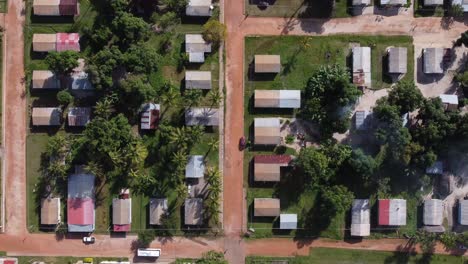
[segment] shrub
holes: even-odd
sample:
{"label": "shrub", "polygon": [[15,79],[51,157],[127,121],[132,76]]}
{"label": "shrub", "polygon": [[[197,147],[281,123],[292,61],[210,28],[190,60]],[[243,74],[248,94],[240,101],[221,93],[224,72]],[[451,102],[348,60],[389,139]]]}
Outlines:
{"label": "shrub", "polygon": [[93,263],[93,258],[87,257],[88,258],[84,258],[83,261],[85,263]]}
{"label": "shrub", "polygon": [[287,135],[285,140],[286,142],[286,144],[290,144],[294,143],[295,137],[294,135]]}
{"label": "shrub", "polygon": [[65,106],[69,104],[73,101],[73,97],[68,91],[64,90],[63,90],[57,93],[57,99],[60,104]]}

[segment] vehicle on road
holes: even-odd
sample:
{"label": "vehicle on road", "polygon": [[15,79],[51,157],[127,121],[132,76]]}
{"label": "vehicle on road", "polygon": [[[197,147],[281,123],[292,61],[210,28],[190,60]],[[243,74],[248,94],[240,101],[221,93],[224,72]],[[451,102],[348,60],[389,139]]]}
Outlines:
{"label": "vehicle on road", "polygon": [[83,243],[87,244],[94,243],[95,241],[95,237],[91,236],[87,236],[83,237]]}
{"label": "vehicle on road", "polygon": [[246,141],[244,136],[240,138],[239,143],[239,148],[240,150],[244,150],[246,146]]}
{"label": "vehicle on road", "polygon": [[161,253],[161,249],[153,248],[139,248],[137,251],[137,256],[140,257],[158,258],[159,257]]}

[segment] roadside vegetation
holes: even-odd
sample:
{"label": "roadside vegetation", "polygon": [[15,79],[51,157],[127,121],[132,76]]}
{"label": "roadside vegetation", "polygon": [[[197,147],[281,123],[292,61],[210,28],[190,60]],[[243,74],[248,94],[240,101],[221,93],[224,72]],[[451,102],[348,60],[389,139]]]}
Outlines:
{"label": "roadside vegetation", "polygon": [[[25,37],[25,57],[28,83],[30,83],[32,71],[49,69],[66,76],[77,65],[77,58],[84,58],[84,67],[95,90],[92,95],[82,98],[64,89],[58,92],[29,92],[30,106],[60,106],[66,114],[68,108],[74,106],[93,106],[93,119],[84,129],[71,129],[65,125],[58,128],[37,129],[31,126],[28,136],[27,154],[28,196],[28,226],[30,231],[39,231],[39,204],[47,185],[53,195],[66,198],[66,181],[76,165],[85,165],[85,169],[96,175],[96,233],[108,232],[111,222],[111,200],[118,195],[121,189],[129,188],[132,201],[132,232],[146,232],[154,235],[156,231],[147,221],[148,217],[149,198],[167,198],[169,207],[167,218],[163,225],[164,235],[182,235],[186,230],[181,212],[183,203],[188,194],[185,182],[185,166],[189,155],[203,155],[209,171],[218,171],[217,128],[207,129],[197,126],[185,127],[184,112],[186,107],[197,106],[218,107],[223,94],[216,94],[219,88],[219,59],[217,49],[206,55],[205,64],[189,66],[185,52],[184,39],[186,33],[199,33],[208,32],[214,42],[223,40],[223,24],[202,26],[217,20],[217,9],[210,21],[189,20],[184,14],[187,1],[165,1],[159,5],[143,1],[111,0],[95,2],[83,1],[80,16],[72,20],[46,21],[31,14],[31,1],[28,2],[27,16],[28,20]],[[81,37],[81,52],[52,52],[46,55],[34,54],[31,47],[33,33],[52,33],[56,32],[79,32]],[[203,93],[198,90],[184,90],[184,69],[209,70],[212,74],[212,92]],[[159,129],[145,133],[139,131],[139,118],[142,104],[149,102],[161,104]],[[219,225],[219,200],[205,199],[205,222],[199,229],[193,227],[190,232],[202,234]],[[221,188],[215,177],[207,176],[213,183],[208,191],[218,194]],[[64,207],[62,216],[67,215]]]}
{"label": "roadside vegetation", "polygon": [[351,16],[351,8],[348,1],[342,0],[332,1],[334,0],[321,0],[317,1],[307,0],[283,0],[271,1],[249,0],[244,0],[245,2],[246,14],[253,16],[278,17],[288,17],[311,18],[339,18]]}
{"label": "roadside vegetation", "polygon": [[174,264],[183,264],[187,263],[200,264],[228,264],[227,260],[225,260],[223,252],[209,251],[204,253],[203,254],[202,258],[198,259],[177,259]]}

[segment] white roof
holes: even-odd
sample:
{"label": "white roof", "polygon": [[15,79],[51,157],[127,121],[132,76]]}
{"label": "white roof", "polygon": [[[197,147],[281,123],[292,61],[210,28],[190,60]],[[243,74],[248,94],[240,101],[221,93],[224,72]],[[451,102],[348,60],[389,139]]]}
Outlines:
{"label": "white roof", "polygon": [[299,90],[280,90],[279,92],[279,96],[280,100],[279,105],[280,108],[300,108],[301,102],[301,91]]}
{"label": "white roof", "polygon": [[353,6],[363,6],[361,5],[365,6],[370,5],[371,1],[369,0],[353,0],[352,3]]}
{"label": "white roof", "polygon": [[362,74],[364,83],[360,83],[360,85],[365,84],[363,85],[370,86],[371,84],[371,51],[370,47],[354,47],[352,50],[353,58],[352,56],[353,62],[353,80],[355,79],[354,76]]}
{"label": "white roof", "polygon": [[80,71],[82,72],[77,72],[72,74],[71,79],[71,89],[74,90],[94,90],[94,88],[88,78],[88,74],[84,71]]}
{"label": "white roof", "polygon": [[185,36],[185,40],[186,52],[211,52],[211,43],[207,43],[203,38],[202,34],[186,34]]}
{"label": "white roof", "polygon": [[297,214],[280,214],[280,229],[297,229]]}
{"label": "white roof", "polygon": [[204,52],[189,52],[189,62],[192,63],[203,63],[205,60]]}
{"label": "white roof", "polygon": [[431,200],[426,200],[424,203],[424,210],[423,219],[424,225],[433,225],[435,226],[442,225],[443,221],[443,211],[444,209],[442,200],[434,199],[429,199]]}
{"label": "white roof", "polygon": [[144,248],[139,248],[137,251],[137,256],[142,257],[159,257],[161,252],[161,250],[160,249]]}
{"label": "white roof", "polygon": [[407,3],[407,1],[405,0],[382,0],[380,1],[381,5],[406,5]]}
{"label": "white roof", "polygon": [[390,199],[389,218],[389,225],[394,226],[406,225],[406,217],[407,205],[406,200],[402,199]]}
{"label": "white roof", "polygon": [[351,236],[370,236],[370,204],[368,199],[355,199],[353,202],[352,208],[351,231]]}
{"label": "white roof", "polygon": [[397,73],[401,74],[407,72],[407,48],[405,47],[393,47],[388,49],[388,64],[389,70],[388,68],[389,73]]}
{"label": "white roof", "polygon": [[462,199],[460,200],[459,201],[459,224],[464,225],[468,225],[468,200],[464,200]]}
{"label": "white roof", "polygon": [[442,101],[443,104],[458,105],[458,96],[456,95],[446,94],[442,94],[438,96]]}
{"label": "white roof", "polygon": [[211,16],[212,12],[211,8],[211,4],[212,4],[211,0],[189,0],[189,2],[186,8],[186,15],[189,16]]}
{"label": "white roof", "polygon": [[438,74],[443,73],[443,61],[444,49],[442,48],[427,48],[423,49],[423,69],[424,73],[429,74]]}
{"label": "white roof", "polygon": [[210,89],[212,88],[211,81],[211,72],[209,71],[186,71],[185,74],[185,88],[188,89]]}
{"label": "white roof", "polygon": [[280,127],[280,119],[278,118],[254,118],[254,126],[257,127]]}
{"label": "white roof", "polygon": [[301,104],[301,90],[255,90],[255,96],[254,94],[255,104],[254,102],[256,108],[300,108]]}
{"label": "white roof", "polygon": [[424,0],[424,5],[427,6],[443,5],[443,2],[445,1],[441,0]]}
{"label": "white roof", "polygon": [[203,155],[191,155],[193,156],[189,156],[188,162],[186,166],[186,170],[185,174],[186,178],[202,178],[204,175],[205,167],[203,157]]}

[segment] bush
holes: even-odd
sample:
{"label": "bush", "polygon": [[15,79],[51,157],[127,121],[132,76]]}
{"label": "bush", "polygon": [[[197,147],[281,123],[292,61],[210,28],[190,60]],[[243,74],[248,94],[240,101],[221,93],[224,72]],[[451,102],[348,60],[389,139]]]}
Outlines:
{"label": "bush", "polygon": [[65,106],[73,102],[73,97],[68,91],[64,90],[63,90],[57,93],[57,99],[60,104]]}
{"label": "bush", "polygon": [[93,263],[93,258],[87,257],[88,258],[84,258],[83,261],[85,263]]}
{"label": "bush", "polygon": [[138,241],[142,247],[148,247],[154,239],[155,237],[155,233],[151,230],[145,230],[138,233]]}
{"label": "bush", "polygon": [[443,17],[444,15],[444,8],[441,6],[437,6],[434,11],[434,16],[439,17]]}
{"label": "bush", "polygon": [[295,137],[294,135],[287,135],[285,140],[286,144],[290,144],[294,143]]}
{"label": "bush", "polygon": [[216,46],[218,45],[225,39],[226,35],[226,26],[218,21],[216,20],[209,20],[203,27],[203,37],[207,42],[211,42]]}

